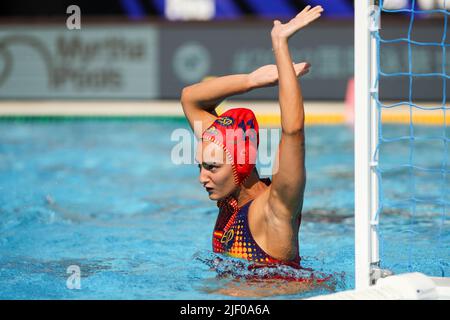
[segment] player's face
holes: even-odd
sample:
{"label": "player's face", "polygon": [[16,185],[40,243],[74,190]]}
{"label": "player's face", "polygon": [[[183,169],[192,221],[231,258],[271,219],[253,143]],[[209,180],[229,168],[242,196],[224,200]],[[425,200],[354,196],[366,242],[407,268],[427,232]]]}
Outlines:
{"label": "player's face", "polygon": [[226,152],[218,145],[209,141],[202,141],[202,147],[197,150],[196,160],[200,169],[199,180],[208,193],[211,200],[219,200],[224,198],[233,192],[236,186],[234,182],[232,164],[227,162]]}

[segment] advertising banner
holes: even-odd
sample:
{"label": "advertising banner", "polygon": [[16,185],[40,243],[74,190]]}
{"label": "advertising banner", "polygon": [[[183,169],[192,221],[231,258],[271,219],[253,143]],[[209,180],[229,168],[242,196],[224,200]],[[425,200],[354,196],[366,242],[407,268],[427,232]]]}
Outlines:
{"label": "advertising banner", "polygon": [[37,26],[7,27],[0,28],[0,98],[8,99],[21,98],[43,98],[47,99],[58,98],[76,99],[92,98],[149,99],[158,97],[159,90],[158,81],[158,32],[150,26],[109,26],[85,26],[80,30],[69,30],[62,26],[53,26],[41,27]]}
{"label": "advertising banner", "polygon": [[[270,34],[271,22],[260,22],[245,25],[238,23],[223,25],[219,24],[208,27],[203,24],[191,24],[181,28],[175,25],[162,28],[160,32],[161,52],[161,94],[163,98],[173,98],[178,95],[184,86],[200,81],[205,77],[232,74],[248,73],[264,65],[274,63]],[[300,34],[295,36],[290,42],[291,54],[293,61],[298,62],[307,61],[312,64],[311,72],[302,81],[304,94],[306,98],[323,100],[334,99],[343,99],[348,79],[353,76],[353,33],[352,24],[338,21],[334,25],[326,24],[316,24],[314,28],[302,30]],[[277,97],[278,91],[277,87],[255,90],[240,97],[247,99],[273,99]]]}
{"label": "advertising banner", "polygon": [[[68,30],[63,26],[5,26],[0,29],[0,99],[179,99],[182,88],[208,77],[248,73],[264,65],[274,63],[270,37],[271,21],[262,20],[250,22],[207,22],[144,24],[135,25],[119,24],[86,25],[80,30]],[[438,20],[417,20],[412,33],[414,40],[428,45],[409,45],[405,42],[382,43],[380,53],[381,72],[387,75],[380,78],[380,99],[385,100],[408,100],[410,91],[412,100],[441,101],[444,93],[450,96],[450,86],[446,86],[450,65],[444,55],[447,44],[441,46],[443,25]],[[352,20],[325,20],[301,31],[290,40],[291,55],[294,62],[308,61],[312,66],[310,72],[300,80],[305,98],[312,100],[344,100],[348,83],[353,76],[354,61],[353,34],[354,29]],[[389,20],[382,23],[380,35],[385,39],[405,38],[409,32],[405,22]],[[241,95],[238,99],[277,99],[278,87],[257,90]]]}

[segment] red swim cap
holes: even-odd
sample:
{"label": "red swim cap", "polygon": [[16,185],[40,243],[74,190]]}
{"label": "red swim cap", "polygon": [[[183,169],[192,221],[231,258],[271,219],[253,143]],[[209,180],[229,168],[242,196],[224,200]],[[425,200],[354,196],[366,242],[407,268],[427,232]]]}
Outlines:
{"label": "red swim cap", "polygon": [[256,163],[257,151],[259,143],[259,128],[256,117],[251,110],[243,108],[236,108],[228,110],[224,113],[208,128],[202,133],[202,139],[210,141],[222,147],[227,154],[227,158],[232,164],[234,179],[236,185],[242,184],[252,171]]}

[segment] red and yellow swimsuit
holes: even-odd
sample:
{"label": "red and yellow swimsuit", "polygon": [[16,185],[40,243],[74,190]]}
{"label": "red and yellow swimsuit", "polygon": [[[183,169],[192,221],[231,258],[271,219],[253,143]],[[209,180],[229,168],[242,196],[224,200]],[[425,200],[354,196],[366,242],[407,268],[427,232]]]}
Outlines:
{"label": "red and yellow swimsuit", "polygon": [[[251,234],[248,222],[248,211],[252,201],[247,202],[246,204],[239,208],[235,199],[231,198],[217,202],[220,209],[213,234],[213,251],[217,253],[222,253],[232,257],[245,259],[254,262],[266,264],[280,264],[289,265],[295,267],[299,267],[300,257],[298,256],[292,261],[287,262],[276,259],[267,254],[256,242]],[[270,179],[262,179],[262,181],[268,185],[270,184]]]}

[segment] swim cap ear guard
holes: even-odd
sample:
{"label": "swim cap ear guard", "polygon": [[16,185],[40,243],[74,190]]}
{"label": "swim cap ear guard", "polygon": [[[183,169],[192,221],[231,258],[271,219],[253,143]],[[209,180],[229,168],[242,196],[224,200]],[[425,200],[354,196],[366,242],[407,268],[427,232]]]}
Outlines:
{"label": "swim cap ear guard", "polygon": [[202,133],[202,139],[210,141],[222,147],[226,153],[228,159],[232,164],[234,179],[236,185],[241,185],[245,180],[250,175],[256,164],[257,155],[257,151],[259,143],[259,128],[257,120],[254,114],[250,109],[241,108],[229,109],[224,113],[209,127]]}

